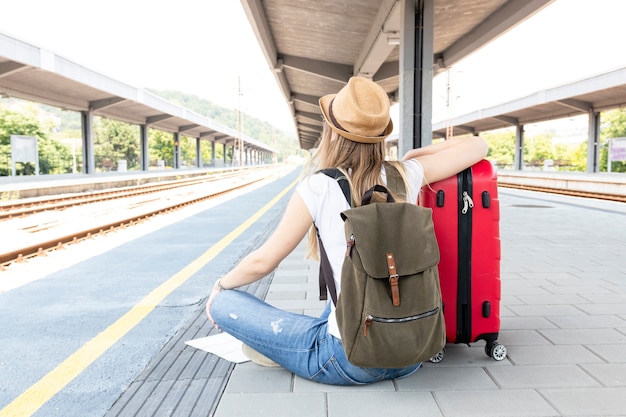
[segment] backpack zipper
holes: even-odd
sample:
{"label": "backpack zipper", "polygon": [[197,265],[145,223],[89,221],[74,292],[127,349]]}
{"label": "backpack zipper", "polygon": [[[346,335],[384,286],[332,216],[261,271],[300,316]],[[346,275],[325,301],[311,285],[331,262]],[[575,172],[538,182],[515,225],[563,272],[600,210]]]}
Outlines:
{"label": "backpack zipper", "polygon": [[347,249],[346,247],[346,252],[345,256],[347,257],[351,256],[351,251],[355,244],[355,239],[354,234],[352,234],[346,243]]}
{"label": "backpack zipper", "polygon": [[434,315],[438,313],[440,307],[436,307],[429,311],[412,316],[399,318],[383,318],[375,316],[369,314],[365,317],[364,324],[364,336],[367,336],[369,328],[373,322],[388,324],[399,324],[421,319],[429,317]]}

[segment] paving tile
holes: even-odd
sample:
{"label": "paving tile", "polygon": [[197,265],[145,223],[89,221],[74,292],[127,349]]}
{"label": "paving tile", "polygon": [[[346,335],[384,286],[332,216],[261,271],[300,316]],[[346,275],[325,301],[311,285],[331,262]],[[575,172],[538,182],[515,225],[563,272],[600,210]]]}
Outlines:
{"label": "paving tile", "polygon": [[506,389],[512,389],[527,388],[531,389],[546,388],[573,387],[599,387],[600,385],[597,381],[579,367],[575,365],[556,365],[532,366],[490,367],[486,367],[486,372],[491,375],[499,387]]}
{"label": "paving tile", "polygon": [[513,330],[514,329],[529,329],[531,330],[548,329],[556,328],[556,326],[551,322],[544,317],[534,316],[523,317],[515,316],[506,316],[501,318],[501,329]]}
{"label": "paving tile", "polygon": [[591,316],[587,315],[578,315],[574,316],[565,316],[549,317],[550,321],[556,324],[560,329],[591,329],[616,328],[626,324],[622,319],[614,315],[595,315]]}
{"label": "paving tile", "polygon": [[328,417],[351,417],[355,416],[364,417],[406,417],[410,416],[431,417],[441,417],[443,416],[437,404],[430,393],[426,392],[380,392],[373,395],[369,392],[363,392],[359,391],[354,393],[342,392],[334,392],[328,394]]}
{"label": "paving tile", "polygon": [[530,330],[522,329],[520,330],[501,330],[499,337],[501,343],[505,344],[505,346],[512,346],[517,345],[521,346],[536,345],[547,345],[551,344],[545,337],[535,330]]}
{"label": "paving tile", "polygon": [[471,391],[436,391],[434,396],[445,417],[506,417],[529,416],[558,416],[559,414],[543,397],[533,390],[494,390],[480,391],[475,390]]}
{"label": "paving tile", "polygon": [[283,368],[277,367],[262,367],[251,362],[247,362],[242,364],[237,365],[230,378],[227,387],[226,392],[231,393],[251,393],[284,392],[290,392],[292,387],[292,374]]}
{"label": "paving tile", "polygon": [[624,321],[623,317],[626,313],[626,302],[623,304],[608,303],[590,304],[576,304],[575,306],[579,309],[587,314],[594,315],[598,315],[615,314],[620,316]]}
{"label": "paving tile", "polygon": [[551,345],[547,346],[513,346],[507,347],[507,355],[509,360],[515,365],[551,365],[568,364],[603,363],[602,359],[582,346],[576,345],[564,345],[562,346]]}
{"label": "paving tile", "polygon": [[583,345],[589,343],[598,344],[609,343],[626,343],[626,335],[614,329],[542,329],[538,331],[553,343],[557,345]]}
{"label": "paving tile", "polygon": [[593,389],[587,388],[585,389],[552,389],[540,390],[540,393],[558,410],[564,415],[569,416],[626,416],[626,388],[601,388]]}
{"label": "paving tile", "polygon": [[589,303],[588,299],[578,294],[570,294],[560,295],[551,294],[547,295],[519,295],[518,297],[523,303],[531,305],[545,304],[550,305],[568,304],[572,304]]}
{"label": "paving tile", "polygon": [[626,343],[622,344],[605,344],[603,345],[589,344],[585,347],[599,356],[607,362],[612,363],[626,363]]}
{"label": "paving tile", "polygon": [[322,393],[242,393],[230,394],[226,393],[222,397],[215,413],[213,417],[327,417],[326,394]]}
{"label": "paving tile", "polygon": [[600,381],[604,386],[613,387],[621,386],[626,387],[626,364],[619,364],[613,363],[611,364],[597,364],[583,365],[582,368],[584,369]]}
{"label": "paving tile", "polygon": [[[396,380],[396,384],[399,391],[414,391],[467,390],[486,389],[484,390],[499,389],[482,367],[448,367],[424,366],[424,367],[408,377]],[[511,368],[509,367],[500,367],[503,368]]]}
{"label": "paving tile", "polygon": [[540,304],[538,305],[524,305],[508,306],[516,315],[524,317],[533,316],[567,316],[578,315],[583,316],[585,313],[570,305],[561,304],[551,305]]}

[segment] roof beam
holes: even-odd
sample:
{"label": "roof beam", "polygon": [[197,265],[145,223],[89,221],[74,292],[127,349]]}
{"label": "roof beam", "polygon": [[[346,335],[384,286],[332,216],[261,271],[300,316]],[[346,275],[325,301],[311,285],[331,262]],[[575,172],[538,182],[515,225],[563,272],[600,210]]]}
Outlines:
{"label": "roof beam", "polygon": [[187,131],[188,131],[197,127],[201,125],[199,125],[194,123],[186,125],[184,125],[179,127],[178,132],[181,133]]}
{"label": "roof beam", "polygon": [[312,124],[304,123],[299,123],[299,126],[300,130],[308,131],[319,132],[320,130],[321,125]]}
{"label": "roof beam", "polygon": [[317,107],[319,105],[319,101],[317,97],[315,96],[297,93],[295,93],[291,96],[293,100],[304,104],[309,104]]}
{"label": "roof beam", "polygon": [[0,63],[0,78],[1,78],[20,71],[26,68],[27,68],[27,66],[17,62],[11,61],[6,62]]}
{"label": "roof beam", "polygon": [[504,115],[500,115],[498,116],[493,116],[492,118],[506,123],[511,125],[516,126],[519,124],[519,120],[517,118],[509,116]]}
{"label": "roof beam", "polygon": [[202,138],[210,138],[219,135],[219,132],[215,131],[203,131],[205,132],[200,132],[199,137]]}
{"label": "roof beam", "polygon": [[561,100],[557,100],[556,102],[564,106],[575,109],[576,110],[580,110],[586,112],[592,111],[593,107],[591,103],[584,101],[576,99],[563,99]]}
{"label": "roof beam", "polygon": [[322,126],[323,122],[321,114],[308,112],[296,112],[296,117],[305,119],[311,123],[309,124]]}
{"label": "roof beam", "polygon": [[353,73],[359,75],[371,78],[376,74],[383,63],[399,42],[400,30],[400,15],[401,11],[400,2],[393,0],[382,0],[378,11],[370,30],[366,37],[353,68]]}
{"label": "roof beam", "polygon": [[172,115],[168,114],[160,114],[158,115],[150,116],[146,118],[146,124],[153,124],[163,120],[169,119],[169,118],[173,117]]}
{"label": "roof beam", "polygon": [[475,134],[475,130],[473,127],[465,125],[456,125],[458,126],[454,126],[454,128],[468,132],[472,134]]}
{"label": "roof beam", "polygon": [[89,108],[94,111],[99,110],[113,106],[121,102],[123,102],[127,100],[121,97],[110,97],[108,98],[91,101],[89,104]]}
{"label": "roof beam", "polygon": [[351,76],[353,70],[352,66],[348,65],[317,60],[301,57],[288,55],[284,55],[281,57],[283,66],[296,70],[306,72],[313,75],[333,81],[336,81],[346,83]]}

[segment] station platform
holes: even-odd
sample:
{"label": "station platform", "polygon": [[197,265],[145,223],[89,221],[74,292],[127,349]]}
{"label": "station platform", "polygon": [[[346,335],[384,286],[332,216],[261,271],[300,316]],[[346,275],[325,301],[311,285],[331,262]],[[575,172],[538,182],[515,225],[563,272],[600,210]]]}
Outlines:
{"label": "station platform", "polygon": [[[173,332],[161,347],[152,348],[150,359],[145,364],[132,352],[139,349],[129,341],[111,349],[121,351],[125,361],[107,359],[85,371],[85,381],[72,384],[72,394],[59,393],[33,416],[67,415],[69,409],[79,410],[83,416],[160,416],[271,417],[424,416],[450,417],[463,416],[626,416],[626,205],[525,191],[500,189],[502,260],[502,321],[499,342],[507,346],[508,357],[499,363],[484,354],[484,342],[468,345],[447,345],[445,359],[439,364],[426,363],[411,377],[358,387],[340,387],[317,384],[296,376],[282,368],[265,368],[249,362],[236,365],[185,344],[190,339],[216,334],[204,313],[204,299],[208,294],[207,272],[214,275],[227,270],[271,233],[287,201],[289,193],[255,224],[255,234],[229,245],[226,254],[200,272],[201,279],[192,278],[175,301],[166,299],[150,321],[172,321]],[[317,263],[305,259],[303,243],[271,275],[245,289],[282,309],[317,316],[325,306],[318,300]],[[153,232],[149,241],[140,242],[165,258],[165,250],[174,248],[181,257],[194,248],[194,237],[187,234],[208,220],[205,213],[186,220],[190,229]],[[224,204],[210,215],[235,224],[236,212],[269,200],[294,179],[294,174]],[[126,361],[133,362],[135,373],[105,409],[91,405],[99,393],[87,392],[87,386],[108,380],[116,368],[122,369]],[[83,262],[81,271],[73,272],[77,280],[89,271],[89,283],[120,273],[120,267],[110,271],[112,259],[129,256],[129,244],[106,259]],[[143,275],[167,275],[177,268],[164,262],[142,265]],[[121,301],[108,295],[108,302],[121,311]],[[120,389],[118,380],[109,382],[111,393]],[[176,320],[164,315],[179,309]],[[50,277],[47,285],[42,292],[56,284]],[[167,248],[155,246],[157,241],[167,243]],[[208,239],[212,231],[198,231]],[[180,323],[183,310],[188,318]],[[10,366],[6,360],[0,370]],[[231,247],[244,250],[228,252]]]}
{"label": "station platform", "polygon": [[[626,258],[623,251],[626,246],[626,235],[616,230],[626,231],[626,205],[592,201],[512,190],[501,190],[502,284],[502,326],[499,341],[508,348],[508,357],[500,363],[486,356],[483,341],[471,346],[448,345],[444,361],[438,364],[425,363],[422,369],[407,378],[358,387],[336,387],[309,382],[281,368],[267,368],[249,362],[235,365],[216,404],[205,404],[204,411],[214,408],[214,415],[193,411],[188,415],[212,415],[216,417],[244,417],[261,416],[284,417],[406,416],[410,415],[447,417],[458,416],[626,416]],[[321,313],[324,304],[318,300],[317,263],[304,260],[305,245],[301,244],[281,265],[271,278],[266,300],[277,307],[296,312],[314,315]],[[126,411],[141,414],[146,398],[141,398],[142,406],[134,409],[126,404]],[[207,327],[206,319],[201,311],[194,326]],[[106,417],[131,414],[116,414],[115,407]]]}

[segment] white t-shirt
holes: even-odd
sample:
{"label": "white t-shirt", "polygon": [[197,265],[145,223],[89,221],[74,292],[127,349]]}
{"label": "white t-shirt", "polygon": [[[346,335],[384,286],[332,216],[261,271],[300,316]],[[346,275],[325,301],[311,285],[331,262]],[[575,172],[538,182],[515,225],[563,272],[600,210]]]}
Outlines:
{"label": "white t-shirt", "polygon": [[[297,187],[297,191],[305,203],[318,230],[329,260],[335,281],[338,294],[339,296],[341,272],[346,246],[343,221],[341,218],[340,213],[350,208],[336,180],[322,173],[318,173],[304,179]],[[417,202],[418,193],[423,180],[423,167],[415,160],[403,161],[410,186],[406,191],[408,202]],[[335,313],[335,308],[330,300],[331,306],[331,313],[329,317],[329,333],[340,339]],[[383,167],[382,178],[386,185],[385,171]]]}

